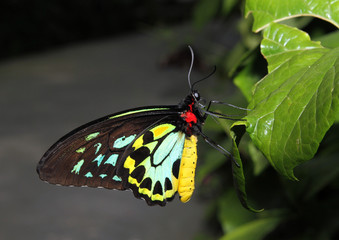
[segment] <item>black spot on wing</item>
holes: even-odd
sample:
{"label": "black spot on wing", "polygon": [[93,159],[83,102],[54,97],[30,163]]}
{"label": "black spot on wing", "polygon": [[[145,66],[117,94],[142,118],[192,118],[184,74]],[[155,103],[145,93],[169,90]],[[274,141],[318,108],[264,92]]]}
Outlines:
{"label": "black spot on wing", "polygon": [[141,182],[144,176],[145,172],[145,167],[143,166],[138,166],[136,169],[135,168],[131,174],[131,177],[135,178],[139,184]]}
{"label": "black spot on wing", "polygon": [[179,159],[175,161],[172,168],[172,173],[174,177],[178,179],[179,171],[180,163],[180,159]]}
{"label": "black spot on wing", "polygon": [[135,160],[135,167],[137,166],[143,161],[150,155],[150,150],[146,147],[141,147],[135,151],[131,153],[130,157]]}
{"label": "black spot on wing", "polygon": [[161,183],[158,181],[157,181],[154,187],[153,194],[153,195],[158,194],[163,195],[163,191]]}
{"label": "black spot on wing", "polygon": [[148,131],[144,134],[143,139],[143,145],[147,144],[154,141],[154,137],[152,132],[150,131]]}
{"label": "black spot on wing", "polygon": [[167,191],[168,190],[172,190],[173,188],[173,186],[169,178],[166,178],[165,181],[165,190]]}
{"label": "black spot on wing", "polygon": [[145,178],[140,185],[140,188],[145,188],[149,190],[151,190],[152,182],[152,180],[148,177],[149,178]]}

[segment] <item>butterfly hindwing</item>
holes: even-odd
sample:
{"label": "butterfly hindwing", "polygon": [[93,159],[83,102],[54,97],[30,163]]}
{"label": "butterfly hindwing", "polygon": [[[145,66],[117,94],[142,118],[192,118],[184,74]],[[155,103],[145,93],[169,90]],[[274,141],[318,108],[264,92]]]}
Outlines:
{"label": "butterfly hindwing", "polygon": [[136,197],[140,198],[144,198],[149,205],[159,204],[164,205],[169,201],[173,199],[178,189],[178,181],[179,169],[183,150],[186,136],[184,132],[180,131],[175,125],[168,123],[160,123],[147,130],[134,141],[125,152],[123,156],[124,161],[121,161],[118,170],[118,174],[124,179],[123,183],[123,187],[132,189]]}

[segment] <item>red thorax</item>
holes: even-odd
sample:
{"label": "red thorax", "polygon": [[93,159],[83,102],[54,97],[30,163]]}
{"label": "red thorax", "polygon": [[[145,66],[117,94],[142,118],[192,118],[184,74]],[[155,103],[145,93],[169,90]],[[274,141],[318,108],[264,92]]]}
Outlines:
{"label": "red thorax", "polygon": [[192,104],[189,104],[189,110],[188,110],[185,112],[181,114],[181,117],[189,124],[187,128],[187,130],[192,127],[192,123],[197,123],[197,118],[193,112],[193,106],[194,102],[190,103]]}

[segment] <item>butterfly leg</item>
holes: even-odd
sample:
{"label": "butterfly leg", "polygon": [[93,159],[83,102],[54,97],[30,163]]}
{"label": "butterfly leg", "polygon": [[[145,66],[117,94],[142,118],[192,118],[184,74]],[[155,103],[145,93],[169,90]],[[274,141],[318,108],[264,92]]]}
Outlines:
{"label": "butterfly leg", "polygon": [[240,107],[224,102],[223,102],[216,100],[211,100],[208,105],[207,110],[208,112],[210,107],[213,104],[227,105],[227,106],[237,109],[246,111],[250,111],[251,109],[244,108]]}
{"label": "butterfly leg", "polygon": [[211,146],[220,152],[227,157],[230,157],[234,164],[238,167],[240,167],[240,166],[237,161],[233,158],[232,154],[220,145],[216,143],[206,135],[203,132],[199,131],[200,134],[205,141]]}
{"label": "butterfly leg", "polygon": [[212,104],[221,104],[229,106],[237,109],[244,110],[251,110],[249,109],[238,107],[234,105],[223,102],[216,100],[211,100],[208,105],[207,108],[202,110],[205,113],[204,118],[206,119],[208,115],[224,119],[234,120],[236,121],[242,119],[240,118],[235,118],[242,116],[238,114],[234,115],[229,115],[216,112],[212,111],[209,110]]}

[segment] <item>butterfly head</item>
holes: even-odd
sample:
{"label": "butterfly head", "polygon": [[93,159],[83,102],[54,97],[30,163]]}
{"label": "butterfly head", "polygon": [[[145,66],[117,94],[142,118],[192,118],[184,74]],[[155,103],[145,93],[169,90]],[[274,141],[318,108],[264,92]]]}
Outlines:
{"label": "butterfly head", "polygon": [[192,90],[191,88],[191,92],[179,105],[179,106],[182,110],[181,111],[180,116],[183,121],[182,130],[189,136],[196,133],[201,131],[201,127],[205,121],[205,117],[201,109],[201,108],[205,106],[199,102],[203,100],[204,99],[201,99],[199,92],[196,90]]}

